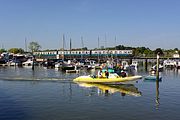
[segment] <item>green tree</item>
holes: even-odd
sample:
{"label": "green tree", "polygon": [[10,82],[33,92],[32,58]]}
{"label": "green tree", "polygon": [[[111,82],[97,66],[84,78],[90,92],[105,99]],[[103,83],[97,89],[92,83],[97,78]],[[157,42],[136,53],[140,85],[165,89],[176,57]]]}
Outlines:
{"label": "green tree", "polygon": [[8,52],[16,54],[19,53],[24,53],[24,50],[21,48],[12,48],[8,50]]}
{"label": "green tree", "polygon": [[135,56],[139,56],[139,52],[138,49],[134,48],[133,51],[133,55]]}
{"label": "green tree", "polygon": [[4,49],[0,49],[0,54],[4,52],[6,52],[6,50]]}
{"label": "green tree", "polygon": [[179,51],[178,48],[175,48],[174,51]]}
{"label": "green tree", "polygon": [[89,48],[86,47],[82,48],[82,50],[89,50],[87,49]]}
{"label": "green tree", "polygon": [[39,50],[41,47],[38,43],[39,42],[30,42],[28,47],[31,51],[32,53]]}
{"label": "green tree", "polygon": [[150,50],[146,49],[145,51],[144,49],[143,55],[144,53],[146,57],[147,56],[150,54]]}
{"label": "green tree", "polygon": [[125,47],[123,45],[119,45],[115,47],[117,50],[125,50]]}
{"label": "green tree", "polygon": [[157,48],[154,52],[155,54],[164,55],[163,50],[161,48]]}
{"label": "green tree", "polygon": [[21,48],[17,49],[20,51],[18,53],[22,54],[23,52],[24,54],[24,50]]}

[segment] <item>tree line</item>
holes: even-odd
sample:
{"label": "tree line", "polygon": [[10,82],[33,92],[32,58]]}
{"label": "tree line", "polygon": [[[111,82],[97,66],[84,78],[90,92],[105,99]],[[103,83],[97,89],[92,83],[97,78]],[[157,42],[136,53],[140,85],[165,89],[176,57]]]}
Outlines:
{"label": "tree line", "polygon": [[180,54],[180,50],[178,50],[178,48],[171,49],[167,50],[165,49],[157,48],[154,50],[149,49],[151,48],[145,47],[127,47],[123,45],[119,45],[111,48],[109,49],[124,50],[133,50],[133,54],[134,56],[143,57],[156,57],[157,53],[158,54],[165,57],[172,57],[172,55],[176,53]]}
{"label": "tree line", "polygon": [[[108,50],[133,50],[133,56],[140,57],[154,57],[158,54],[157,53],[161,55],[161,56],[168,57],[172,57],[173,54],[176,53],[180,54],[180,50],[178,50],[178,48],[171,49],[167,50],[159,48],[158,48],[154,50],[149,49],[151,48],[145,47],[130,47],[122,45],[118,45],[118,46],[106,48],[103,49]],[[19,48],[10,48],[9,50],[1,49],[0,48],[0,53],[7,52],[13,53],[15,54],[19,53],[22,54],[28,52],[23,50],[25,49]],[[40,51],[41,45],[40,46],[38,42],[30,42],[28,46],[28,47],[30,51],[30,53],[32,53],[36,51]],[[86,47],[82,48],[71,49],[74,50],[88,50],[88,48]],[[42,50],[45,51],[53,51],[51,50]],[[92,50],[99,50],[96,48],[94,49]]]}
{"label": "tree line", "polygon": [[[11,48],[8,50],[2,48],[1,50],[0,48],[0,54],[4,52],[7,52],[16,54],[20,53],[18,54],[23,54],[27,52],[28,51],[23,50],[25,49],[19,48]],[[28,47],[30,51],[30,53],[34,54],[33,53],[33,52],[38,51],[39,51],[39,50],[41,47],[38,42],[30,42],[28,46]]]}

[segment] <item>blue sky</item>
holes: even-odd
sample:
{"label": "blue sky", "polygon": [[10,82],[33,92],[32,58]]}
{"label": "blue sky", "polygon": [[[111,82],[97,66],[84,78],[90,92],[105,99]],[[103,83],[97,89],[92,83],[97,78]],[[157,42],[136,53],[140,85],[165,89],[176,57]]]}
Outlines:
{"label": "blue sky", "polygon": [[100,46],[113,46],[121,44],[121,45],[137,47],[138,46],[143,46],[148,47],[151,49],[155,49],[159,47],[166,49],[180,48],[180,0],[0,0],[0,47],[3,47],[7,49],[15,47],[20,48],[25,48],[25,38],[27,39],[27,43],[34,41],[38,42],[42,47],[42,49],[57,49],[62,48],[62,35],[65,34],[66,42],[66,48],[69,49],[69,40],[72,39],[72,48],[78,48],[82,47],[81,40],[81,35],[83,38],[84,46],[91,48],[98,48],[98,35],[100,39]]}

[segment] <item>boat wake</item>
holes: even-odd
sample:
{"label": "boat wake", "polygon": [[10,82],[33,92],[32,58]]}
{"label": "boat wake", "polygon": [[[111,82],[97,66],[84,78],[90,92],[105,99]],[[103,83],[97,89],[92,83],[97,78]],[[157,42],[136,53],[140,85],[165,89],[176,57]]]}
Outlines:
{"label": "boat wake", "polygon": [[63,82],[68,81],[73,81],[71,79],[59,78],[33,78],[35,77],[31,78],[29,78],[25,77],[27,78],[23,77],[0,77],[0,80],[4,80],[15,81],[65,81]]}

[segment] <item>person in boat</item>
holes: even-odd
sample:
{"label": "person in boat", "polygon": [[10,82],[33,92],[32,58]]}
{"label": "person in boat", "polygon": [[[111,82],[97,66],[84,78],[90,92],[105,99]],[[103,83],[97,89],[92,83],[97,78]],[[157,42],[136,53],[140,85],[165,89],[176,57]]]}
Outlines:
{"label": "person in boat", "polygon": [[152,68],[151,68],[149,72],[152,76],[153,75],[156,73],[156,70]]}
{"label": "person in boat", "polygon": [[102,78],[103,77],[102,74],[102,70],[101,68],[98,72],[98,78]]}
{"label": "person in boat", "polygon": [[109,78],[109,75],[108,68],[105,72],[106,79],[107,78]]}
{"label": "person in boat", "polygon": [[121,72],[121,76],[124,77],[128,76],[127,75],[126,72],[122,70]]}

